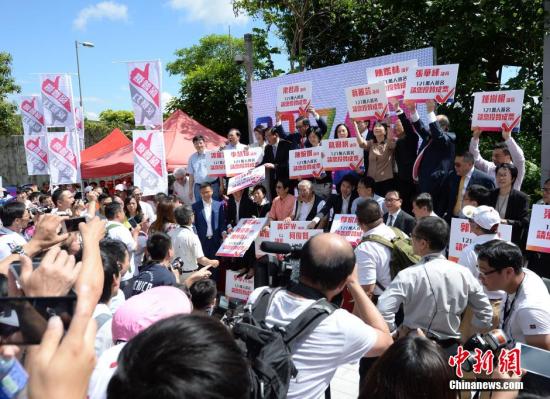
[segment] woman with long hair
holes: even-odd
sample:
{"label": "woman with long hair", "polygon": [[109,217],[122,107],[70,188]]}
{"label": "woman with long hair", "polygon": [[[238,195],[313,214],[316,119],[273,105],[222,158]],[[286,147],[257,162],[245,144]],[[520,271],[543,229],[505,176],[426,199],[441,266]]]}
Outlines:
{"label": "woman with long hair", "polygon": [[149,235],[155,232],[161,232],[168,233],[178,227],[175,218],[174,211],[175,207],[175,203],[167,199],[163,199],[157,203],[157,207],[156,216],[157,214],[156,220],[150,225],[149,230]]}
{"label": "woman with long hair", "polygon": [[132,195],[128,195],[124,201],[124,211],[127,219],[133,219],[138,224],[144,221],[144,214],[142,210],[139,201]]}

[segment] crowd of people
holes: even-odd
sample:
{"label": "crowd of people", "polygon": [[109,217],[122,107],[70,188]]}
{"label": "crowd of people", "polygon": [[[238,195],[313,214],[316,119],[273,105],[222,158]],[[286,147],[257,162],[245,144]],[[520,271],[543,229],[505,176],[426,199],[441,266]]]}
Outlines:
{"label": "crowd of people", "polygon": [[[449,390],[449,382],[458,377],[449,360],[472,335],[501,328],[507,339],[507,350],[520,343],[550,351],[550,294],[543,278],[550,278],[550,259],[547,253],[526,251],[530,197],[520,190],[526,167],[523,153],[508,130],[502,132],[503,141],[494,147],[491,161],[483,159],[479,151],[480,129],[474,127],[468,151],[457,151],[449,118],[435,113],[435,103],[427,102],[427,126],[420,118],[414,104],[391,103],[397,117],[394,131],[384,122],[354,121],[356,138],[365,155],[364,164],[354,170],[329,172],[298,181],[289,180],[289,150],[318,146],[327,135],[327,125],[311,106],[308,110],[317,125],[304,115],[295,120],[297,132],[286,133],[277,114],[275,127],[255,127],[255,145],[264,149],[260,162],[267,170],[265,182],[226,196],[227,179],[208,176],[205,138],[197,135],[193,140],[196,151],[189,159],[187,168],[175,169],[171,193],[144,197],[140,188],[123,181],[109,188],[104,181],[54,188],[29,185],[18,188],[14,198],[3,198],[0,210],[0,278],[3,297],[76,297],[74,316],[65,333],[61,315],[41,312],[41,323],[26,326],[24,309],[14,308],[16,318],[0,315],[3,359],[18,358],[29,371],[28,397],[146,398],[151,397],[248,398],[253,381],[250,363],[225,325],[213,317],[227,269],[235,270],[257,287],[247,300],[252,307],[268,287],[267,265],[276,259],[269,255],[257,255],[253,244],[241,258],[221,259],[215,255],[225,239],[243,218],[267,218],[266,230],[272,221],[308,221],[308,228],[326,231],[310,239],[301,250],[299,279],[276,292],[265,310],[264,327],[283,329],[321,298],[341,306],[343,295],[353,298],[352,309],[337,308],[299,341],[291,356],[297,372],[289,381],[287,398],[317,398],[330,396],[330,383],[338,366],[360,362],[360,398],[391,398],[458,397],[458,391]],[[465,218],[476,238],[463,250],[457,263],[447,260],[450,219]],[[329,232],[336,214],[355,214],[363,238],[354,249],[344,238]],[[497,369],[485,379],[522,379],[526,392],[550,394],[550,380],[533,374],[513,375]],[[407,244],[415,263],[396,271],[396,241]],[[231,129],[224,149],[243,149],[239,130]],[[343,123],[335,127],[333,139],[351,138],[351,129]],[[511,241],[500,240],[498,230],[503,223],[512,227]],[[543,184],[541,204],[550,205],[550,178]],[[517,392],[493,392],[493,398],[517,397]],[[43,335],[40,345],[24,346],[17,345]],[[76,217],[79,228],[69,228]]]}

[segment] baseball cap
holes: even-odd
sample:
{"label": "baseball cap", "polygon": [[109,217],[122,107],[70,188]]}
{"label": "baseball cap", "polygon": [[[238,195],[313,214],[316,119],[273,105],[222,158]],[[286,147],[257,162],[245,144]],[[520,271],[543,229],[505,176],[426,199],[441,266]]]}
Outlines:
{"label": "baseball cap", "polygon": [[490,230],[496,225],[500,224],[501,220],[499,213],[492,207],[487,206],[483,205],[478,207],[468,205],[463,208],[462,212],[467,218],[472,220],[481,227],[486,230]]}
{"label": "baseball cap", "polygon": [[151,325],[158,321],[177,314],[189,314],[192,309],[192,305],[188,297],[181,289],[170,286],[159,286],[151,289],[130,298],[119,307],[113,316],[112,325],[112,332],[113,342],[123,341],[127,342],[136,335]]}
{"label": "baseball cap", "polygon": [[126,188],[125,188],[124,184],[118,184],[116,185],[115,186],[115,191],[125,191]]}

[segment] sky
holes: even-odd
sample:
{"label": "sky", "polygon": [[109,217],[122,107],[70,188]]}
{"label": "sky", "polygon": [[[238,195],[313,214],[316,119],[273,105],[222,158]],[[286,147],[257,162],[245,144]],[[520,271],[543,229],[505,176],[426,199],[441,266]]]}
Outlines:
{"label": "sky", "polygon": [[[116,61],[160,59],[163,67],[168,63],[175,60],[174,51],[197,44],[201,37],[214,33],[227,34],[230,28],[232,36],[241,37],[256,27],[264,27],[263,22],[246,16],[234,17],[230,0],[132,0],[101,1],[61,0],[51,1],[27,0],[25,4],[14,1],[3,1],[0,17],[0,51],[8,51],[13,57],[12,74],[22,89],[21,94],[11,96],[10,100],[18,100],[19,95],[39,94],[39,73],[73,73],[73,95],[78,104],[78,88],[75,40],[93,42],[94,48],[79,47],[80,69],[84,110],[88,119],[97,119],[98,114],[104,109],[131,110],[131,106],[126,65]],[[163,103],[178,94],[181,76],[170,76],[164,69],[162,93]],[[277,67],[288,71],[287,55],[273,57]],[[282,42],[271,34],[270,44],[282,48]]]}

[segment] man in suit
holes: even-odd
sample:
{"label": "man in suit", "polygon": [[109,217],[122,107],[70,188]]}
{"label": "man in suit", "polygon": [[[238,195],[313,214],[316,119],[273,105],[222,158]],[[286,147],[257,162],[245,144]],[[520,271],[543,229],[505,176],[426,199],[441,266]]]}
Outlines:
{"label": "man in suit", "polygon": [[[312,147],[307,138],[307,133],[310,123],[308,116],[301,115],[295,121],[297,132],[293,133],[285,133],[282,124],[279,113],[276,114],[276,124],[275,128],[282,139],[289,141],[294,144],[295,149],[296,148]],[[312,106],[309,106],[306,111],[313,116],[317,123],[318,130],[322,138],[327,131],[327,126],[324,120],[319,115]]]}
{"label": "man in suit", "polygon": [[284,179],[289,179],[289,151],[294,149],[292,144],[289,141],[283,140],[279,137],[279,131],[275,128],[267,128],[265,136],[268,143],[265,147],[262,163],[269,172],[270,184],[271,198],[275,198],[277,196],[275,188],[277,180],[281,178]]}
{"label": "man in suit", "polygon": [[240,219],[247,218],[251,218],[254,205],[248,194],[248,189],[247,189],[237,191],[230,195],[227,204],[227,222],[228,226],[235,227],[238,223]]}
{"label": "man in suit", "polygon": [[401,209],[403,201],[398,191],[389,191],[385,197],[385,204],[388,212],[383,215],[383,221],[388,226],[398,228],[410,236],[416,223],[415,218],[403,210]]}
{"label": "man in suit", "polygon": [[320,219],[330,219],[326,229],[328,231],[330,230],[332,219],[336,214],[351,214],[351,208],[353,201],[357,198],[358,194],[355,190],[355,178],[351,175],[348,174],[343,177],[339,185],[339,194],[331,194],[327,200],[324,206],[317,215]]}
{"label": "man in suit", "polygon": [[[448,194],[446,210],[436,209],[436,213],[445,214],[445,218],[449,223],[452,217],[460,217],[461,211],[464,205],[463,202],[467,188],[473,185],[480,185],[490,190],[495,188],[494,179],[490,176],[474,167],[475,158],[470,152],[466,151],[456,155],[454,165],[455,170],[450,173],[447,180],[447,190],[443,191]],[[438,210],[442,213],[437,212]]]}
{"label": "man in suit", "polygon": [[[226,226],[226,220],[222,202],[213,200],[213,194],[214,192],[210,183],[202,183],[200,189],[200,194],[201,198],[191,206],[195,214],[195,224],[196,232],[200,240],[204,255],[208,258],[213,259],[222,242],[222,233]],[[212,277],[215,281],[217,277],[217,268],[212,271]]]}
{"label": "man in suit", "polygon": [[445,178],[450,170],[452,170],[455,153],[455,141],[456,135],[449,132],[449,119],[444,115],[435,115],[435,105],[434,101],[426,101],[427,114],[427,118],[429,122],[429,129],[427,129],[417,112],[415,103],[409,102],[408,104],[411,120],[417,133],[422,137],[423,141],[413,166],[412,175],[413,179],[418,182],[420,194],[426,192],[431,194],[436,204],[440,202],[439,195],[442,191]]}

